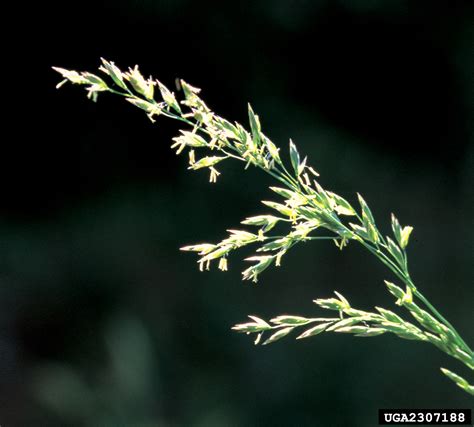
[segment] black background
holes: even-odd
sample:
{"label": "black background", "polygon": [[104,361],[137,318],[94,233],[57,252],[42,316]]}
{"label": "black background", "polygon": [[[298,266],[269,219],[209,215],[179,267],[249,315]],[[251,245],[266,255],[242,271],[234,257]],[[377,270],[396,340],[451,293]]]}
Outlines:
{"label": "black background", "polygon": [[97,105],[87,100],[81,89],[67,85],[59,91],[53,89],[59,79],[50,66],[93,71],[103,56],[124,68],[138,64],[145,75],[152,74],[171,87],[177,76],[203,89],[203,98],[220,115],[246,124],[246,104],[249,100],[261,119],[264,132],[285,150],[290,136],[322,176],[322,184],[353,201],[358,190],[371,206],[382,229],[388,232],[390,211],[415,228],[410,249],[411,269],[415,282],[454,324],[469,343],[474,341],[472,329],[472,149],[472,7],[469,1],[263,1],[242,2],[126,0],[111,2],[17,4],[17,10],[5,11],[4,122],[0,208],[0,424],[8,426],[55,425],[120,426],[254,426],[374,425],[379,407],[466,407],[473,402],[438,372],[439,365],[467,375],[459,365],[429,346],[385,336],[364,340],[330,334],[300,343],[288,339],[269,347],[254,347],[250,338],[232,333],[230,327],[252,313],[267,317],[284,313],[312,315],[318,312],[310,300],[339,291],[364,310],[376,305],[394,308],[381,280],[394,278],[356,244],[341,253],[331,244],[309,243],[289,253],[280,269],[265,272],[257,286],[240,282],[241,257],[232,257],[229,272],[199,273],[193,257],[177,251],[182,244],[219,240],[244,217],[264,212],[258,201],[269,197],[270,180],[252,169],[244,173],[239,164],[224,166],[217,184],[208,184],[205,172],[186,172],[187,160],[168,149],[178,124],[161,119],[154,125],[138,110],[110,95],[100,96]]}

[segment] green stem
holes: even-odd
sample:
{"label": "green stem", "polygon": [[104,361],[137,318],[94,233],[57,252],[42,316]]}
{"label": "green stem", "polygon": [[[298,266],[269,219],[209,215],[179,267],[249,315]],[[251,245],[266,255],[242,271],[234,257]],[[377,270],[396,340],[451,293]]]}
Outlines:
{"label": "green stem", "polygon": [[367,248],[372,253],[378,257],[403,283],[411,288],[415,296],[420,299],[439,321],[447,327],[451,331],[458,341],[463,350],[467,352],[474,359],[474,353],[462,338],[451,323],[438,312],[438,311],[415,286],[407,273],[400,270],[386,255],[365,242],[366,241],[362,241],[363,246]]}
{"label": "green stem", "polygon": [[384,263],[400,280],[406,284],[406,279],[403,273],[384,253],[362,240],[361,244]]}
{"label": "green stem", "polygon": [[474,362],[474,353],[462,338],[451,323],[441,315],[438,311],[426,298],[422,293],[415,289],[414,295],[421,300],[438,319],[442,323],[451,330],[454,335],[462,346],[464,351],[468,352],[468,354],[472,357]]}

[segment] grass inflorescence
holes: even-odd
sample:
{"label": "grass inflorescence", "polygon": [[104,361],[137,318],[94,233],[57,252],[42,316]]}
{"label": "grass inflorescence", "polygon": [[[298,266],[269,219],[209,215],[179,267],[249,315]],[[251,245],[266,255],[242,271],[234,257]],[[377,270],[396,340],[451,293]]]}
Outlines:
{"label": "grass inflorescence", "polygon": [[[362,196],[358,193],[358,206],[353,206],[344,198],[322,187],[318,173],[309,165],[307,157],[302,157],[293,141],[289,141],[289,165],[281,159],[279,148],[263,133],[258,116],[248,104],[249,127],[229,121],[213,112],[200,97],[200,90],[180,79],[179,85],[185,97],[179,102],[174,93],[158,80],[151,78],[145,79],[137,67],[122,71],[112,62],[102,59],[100,74],[53,68],[64,77],[58,87],[67,82],[84,86],[90,99],[96,102],[99,94],[107,92],[118,95],[145,112],[151,121],[161,116],[177,120],[185,126],[173,140],[171,147],[178,154],[188,151],[189,170],[208,170],[210,183],[215,183],[220,175],[218,168],[223,161],[236,160],[248,167],[257,167],[274,178],[277,186],[269,187],[277,199],[262,202],[270,211],[264,214],[246,218],[242,222],[248,229],[230,229],[226,238],[217,243],[202,243],[186,246],[180,249],[197,253],[199,270],[208,270],[215,262],[221,271],[227,270],[229,254],[247,245],[257,246],[255,255],[245,259],[252,264],[242,272],[243,279],[257,282],[261,273],[272,265],[280,266],[284,256],[294,245],[313,240],[332,240],[341,250],[351,242],[361,245],[384,264],[394,275],[401,286],[385,280],[386,289],[395,297],[395,304],[406,309],[413,319],[411,323],[389,309],[376,306],[374,312],[355,309],[342,294],[335,292],[336,297],[313,300],[320,308],[334,312],[336,316],[308,318],[292,315],[281,315],[266,321],[256,316],[249,316],[250,322],[235,325],[232,329],[238,332],[255,335],[255,344],[270,344],[295,332],[298,340],[329,332],[351,334],[358,337],[371,337],[387,333],[406,339],[430,343],[474,371],[474,353],[455,329],[424,296],[412,281],[408,268],[407,248],[413,227],[402,226],[393,213],[391,219],[392,236],[384,236],[379,230],[371,210]],[[474,395],[474,386],[457,374],[441,367],[444,374],[467,393]],[[285,225],[288,233],[275,235],[271,232],[277,224]]]}

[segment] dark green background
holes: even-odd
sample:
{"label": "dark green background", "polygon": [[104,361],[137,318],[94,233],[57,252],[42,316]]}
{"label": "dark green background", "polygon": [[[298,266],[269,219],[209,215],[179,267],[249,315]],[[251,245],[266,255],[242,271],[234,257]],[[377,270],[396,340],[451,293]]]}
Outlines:
{"label": "dark green background", "polygon": [[341,253],[331,243],[304,243],[286,256],[281,267],[264,273],[257,286],[240,280],[245,251],[230,259],[230,272],[199,273],[194,257],[177,249],[184,244],[221,239],[246,216],[266,212],[258,201],[269,198],[271,180],[254,170],[244,172],[239,164],[224,165],[217,185],[209,185],[206,172],[187,172],[187,158],[175,156],[168,147],[179,126],[162,118],[153,126],[143,113],[113,96],[103,96],[93,105],[78,88],[53,89],[58,80],[50,66],[93,71],[102,55],[125,68],[136,64],[171,87],[178,76],[203,89],[203,97],[214,110],[228,119],[246,122],[246,104],[249,100],[261,118],[264,132],[285,150],[290,136],[321,174],[322,184],[353,201],[358,190],[371,205],[382,230],[389,232],[389,214],[394,210],[402,223],[415,226],[409,252],[413,279],[426,295],[452,322],[469,343],[474,343],[472,249],[473,122],[472,3],[468,1],[283,0],[242,2],[121,0],[112,2],[19,3],[21,9],[3,16],[15,24],[6,39],[5,56],[9,62],[3,100],[8,110],[2,148],[0,215],[0,420],[1,426],[376,426],[377,408],[419,408],[472,407],[472,400],[438,372],[441,365],[468,376],[461,365],[432,347],[386,335],[366,340],[327,334],[300,343],[288,338],[270,347],[254,347],[251,338],[233,333],[229,328],[254,313],[265,317],[286,313],[314,316],[320,313],[311,301],[340,290],[357,308],[393,307],[393,299],[384,289],[382,279],[394,279],[375,259],[354,244]]}

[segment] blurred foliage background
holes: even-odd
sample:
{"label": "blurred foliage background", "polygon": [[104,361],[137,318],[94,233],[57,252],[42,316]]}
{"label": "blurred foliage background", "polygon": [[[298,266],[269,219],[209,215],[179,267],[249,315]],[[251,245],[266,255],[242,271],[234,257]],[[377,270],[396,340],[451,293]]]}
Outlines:
{"label": "blurred foliage background", "polygon": [[226,228],[236,227],[242,218],[265,211],[258,201],[268,197],[270,180],[253,169],[244,173],[240,165],[228,163],[216,185],[208,185],[206,173],[186,171],[186,159],[178,157],[168,148],[178,126],[162,118],[154,126],[141,112],[113,96],[103,96],[93,105],[78,88],[53,89],[58,80],[51,66],[93,71],[102,56],[124,67],[136,65],[171,86],[177,76],[203,89],[203,97],[216,112],[231,120],[246,122],[246,102],[250,101],[261,118],[264,131],[285,150],[290,136],[321,174],[323,184],[353,201],[356,190],[362,193],[388,232],[390,211],[415,228],[409,253],[414,281],[469,342],[473,343],[473,120],[472,1],[258,0],[253,1],[127,0],[16,4],[19,10],[3,15],[14,23],[3,54],[14,67],[4,89],[4,102],[12,102],[2,146],[0,217],[0,422],[1,426],[374,426],[378,408],[424,408],[472,407],[472,401],[438,372],[439,365],[468,374],[433,347],[385,336],[364,340],[331,334],[296,343],[291,338],[267,347],[255,347],[249,338],[229,331],[248,314],[269,316],[286,313],[308,315],[318,312],[311,300],[340,290],[356,307],[393,306],[381,279],[394,279],[375,259],[353,244],[341,253],[334,245],[322,242],[304,244],[290,253],[280,269],[264,272],[257,286],[241,282],[242,261],[232,257],[229,272],[199,273],[193,256],[178,252],[183,244],[222,239]]}

